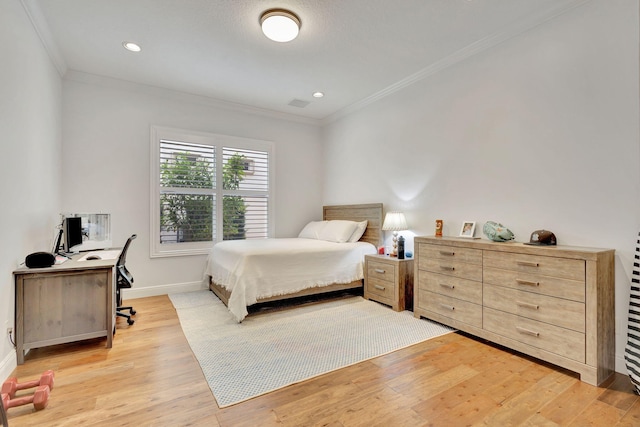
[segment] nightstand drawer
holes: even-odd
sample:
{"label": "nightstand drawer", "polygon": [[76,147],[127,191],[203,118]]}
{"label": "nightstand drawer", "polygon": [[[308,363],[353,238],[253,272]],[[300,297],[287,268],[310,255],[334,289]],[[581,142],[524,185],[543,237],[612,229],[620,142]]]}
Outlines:
{"label": "nightstand drawer", "polygon": [[382,297],[389,300],[393,300],[395,295],[395,285],[391,282],[384,280],[380,280],[376,278],[370,277],[369,278],[366,283],[366,292]]}
{"label": "nightstand drawer", "polygon": [[372,260],[367,262],[367,272],[369,280],[374,279],[386,281],[394,283],[396,275],[395,265],[388,263],[386,263]]}

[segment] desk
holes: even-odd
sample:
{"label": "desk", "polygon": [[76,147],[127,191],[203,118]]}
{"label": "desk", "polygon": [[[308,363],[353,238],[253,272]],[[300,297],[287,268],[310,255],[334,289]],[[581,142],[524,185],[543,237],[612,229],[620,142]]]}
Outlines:
{"label": "desk", "polygon": [[25,351],[35,348],[100,337],[107,337],[106,348],[111,348],[115,323],[115,265],[118,259],[78,261],[83,255],[76,255],[64,263],[46,268],[21,268],[13,272],[15,279],[15,330],[17,357],[17,364],[23,364]]}

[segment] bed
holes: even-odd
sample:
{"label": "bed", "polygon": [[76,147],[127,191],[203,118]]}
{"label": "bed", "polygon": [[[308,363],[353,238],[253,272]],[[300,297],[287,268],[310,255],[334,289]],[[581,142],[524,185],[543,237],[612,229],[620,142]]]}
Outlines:
{"label": "bed", "polygon": [[[382,204],[374,204],[323,206],[323,222],[313,221],[305,227],[297,238],[252,239],[219,242],[213,247],[208,258],[205,274],[209,283],[209,287],[227,306],[239,323],[248,313],[247,306],[259,303],[362,287],[364,255],[375,253],[382,239]],[[340,228],[348,221],[367,225],[358,241],[342,242],[342,238],[323,240],[331,226]],[[325,235],[318,236],[318,230]]]}

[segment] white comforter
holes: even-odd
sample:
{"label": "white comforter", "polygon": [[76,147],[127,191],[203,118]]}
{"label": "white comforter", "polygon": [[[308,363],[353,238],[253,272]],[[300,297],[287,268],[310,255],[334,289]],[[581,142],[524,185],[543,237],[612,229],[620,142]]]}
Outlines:
{"label": "white comforter", "polygon": [[339,283],[348,283],[363,278],[364,254],[376,254],[376,249],[372,244],[364,242],[350,243],[336,243],[320,240],[300,238],[279,238],[275,239],[222,241],[214,245],[207,262],[206,273],[216,283],[228,289],[231,293],[228,304],[229,310],[240,323],[248,313],[246,307],[255,303],[258,298],[266,298],[293,293],[309,288]]}

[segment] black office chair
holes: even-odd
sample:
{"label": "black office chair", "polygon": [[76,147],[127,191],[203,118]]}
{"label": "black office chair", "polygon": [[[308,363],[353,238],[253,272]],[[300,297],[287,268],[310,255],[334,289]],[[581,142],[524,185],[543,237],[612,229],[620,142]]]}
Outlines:
{"label": "black office chair", "polygon": [[[122,306],[122,294],[121,290],[131,288],[134,280],[131,274],[125,266],[127,252],[132,240],[133,240],[138,236],[134,233],[127,241],[124,246],[116,264],[116,298],[117,304],[116,311],[116,315],[122,317],[126,318],[129,325],[133,325],[135,321],[130,317],[136,314],[136,311],[130,306]],[[127,309],[130,313],[126,313]]]}

